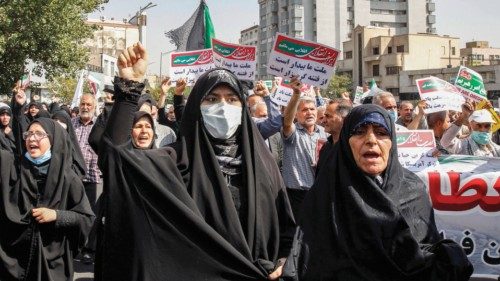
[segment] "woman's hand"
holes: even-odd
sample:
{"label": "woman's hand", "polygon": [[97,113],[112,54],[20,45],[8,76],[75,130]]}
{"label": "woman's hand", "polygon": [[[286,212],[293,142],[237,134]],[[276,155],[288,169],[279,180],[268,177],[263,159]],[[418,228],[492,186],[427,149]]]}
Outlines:
{"label": "woman's hand", "polygon": [[36,208],[32,209],[32,214],[35,219],[36,219],[38,223],[47,223],[55,221],[57,219],[57,215],[56,211],[51,209],[45,208],[41,207],[43,208]]}
{"label": "woman's hand", "polygon": [[118,64],[119,76],[122,78],[138,82],[142,82],[142,81],[147,69],[147,65],[148,55],[146,50],[144,46],[139,42],[123,51],[120,55],[118,59]]}
{"label": "woman's hand", "polygon": [[27,99],[26,96],[24,89],[23,90],[21,86],[16,85],[13,90],[13,94],[15,95],[15,100],[17,104],[21,106],[24,105]]}
{"label": "woman's hand", "polygon": [[187,85],[187,79],[185,78],[181,78],[177,80],[176,83],[174,94],[179,96],[183,95]]}
{"label": "woman's hand", "polygon": [[275,270],[268,276],[269,281],[270,280],[278,280],[278,279],[282,274],[282,270],[284,265],[286,261],[286,258],[282,258],[277,261],[277,262]]}

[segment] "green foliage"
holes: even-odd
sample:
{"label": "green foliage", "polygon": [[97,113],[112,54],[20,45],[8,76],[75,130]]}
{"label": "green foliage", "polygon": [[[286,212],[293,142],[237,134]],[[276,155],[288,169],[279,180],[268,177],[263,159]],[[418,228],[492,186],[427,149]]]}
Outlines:
{"label": "green foliage", "polygon": [[95,27],[85,24],[85,15],[99,8],[107,0],[10,0],[8,1],[0,1],[0,63],[0,92],[8,93],[16,81],[22,76],[29,61],[33,62],[36,66],[32,73],[39,75],[44,74],[48,79],[67,73],[71,74],[84,67],[88,59],[88,51],[83,44],[87,38],[91,37]]}
{"label": "green foliage", "polygon": [[[59,76],[57,77],[53,77],[46,85],[48,89],[55,97],[59,98],[61,103],[70,104],[73,98],[78,81],[78,78],[71,76]],[[84,85],[83,92],[86,93],[91,92],[88,83],[85,82]]]}
{"label": "green foliage", "polygon": [[340,75],[334,75],[332,79],[331,79],[327,89],[325,93],[322,93],[323,96],[326,97],[333,99],[334,98],[339,98],[342,93],[347,92],[351,93],[353,88],[353,82],[351,76],[346,74],[342,74]]}

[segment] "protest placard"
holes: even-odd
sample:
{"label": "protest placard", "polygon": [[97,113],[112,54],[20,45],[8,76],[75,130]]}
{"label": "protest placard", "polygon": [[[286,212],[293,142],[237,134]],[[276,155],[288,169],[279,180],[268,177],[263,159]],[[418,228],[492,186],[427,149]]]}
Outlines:
{"label": "protest placard", "polygon": [[469,98],[479,102],[480,101],[487,98],[487,92],[484,86],[482,76],[478,73],[466,67],[462,66],[459,70],[459,72],[455,81],[455,85],[460,89],[462,94],[465,98]]}
{"label": "protest placard", "polygon": [[254,81],[256,72],[256,46],[250,46],[238,45],[224,42],[216,39],[212,39],[212,46],[214,57],[214,62],[216,66],[228,69],[241,80],[245,80]]}
{"label": "protest placard", "polygon": [[500,215],[500,159],[493,157],[482,157],[458,155],[451,155],[439,157],[439,168],[434,171],[425,171],[416,173],[427,186],[429,196],[433,205],[437,227],[443,238],[453,240],[461,246],[474,268],[473,277],[480,277],[484,280],[496,280],[500,274]]}
{"label": "protest placard", "polygon": [[459,90],[453,85],[443,80],[436,77],[430,77],[416,80],[417,87],[420,95],[421,99],[426,101],[427,105],[424,111],[426,115],[427,114],[441,111],[450,110],[461,112],[461,105],[465,102],[465,98],[461,95]]}
{"label": "protest placard", "polygon": [[171,53],[171,58],[170,77],[172,82],[174,82],[181,78],[187,78],[187,86],[193,86],[197,78],[207,71],[215,67],[213,60],[213,53],[211,49],[204,49],[200,50],[185,52],[177,52]]}
{"label": "protest placard", "polygon": [[398,151],[398,158],[402,166],[411,171],[416,172],[431,169],[435,169],[439,166],[437,159],[431,155],[436,146],[433,130],[409,130],[407,131],[398,131],[396,136]]}
{"label": "protest placard", "polygon": [[364,94],[363,91],[363,87],[359,86],[357,86],[355,92],[353,102],[355,104],[361,104],[361,101]]}
{"label": "protest placard", "polygon": [[304,83],[322,88],[327,88],[328,83],[334,72],[334,66],[339,55],[340,51],[325,45],[319,44],[311,41],[301,40],[290,37],[277,33],[275,41],[269,57],[268,66],[268,74],[289,78],[293,76],[299,76],[300,80]]}
{"label": "protest placard", "polygon": [[[289,86],[289,81],[282,79],[276,91],[276,92],[271,94],[271,99],[277,104],[283,106],[287,106],[288,103],[293,93],[293,89]],[[312,87],[310,85],[302,84],[301,93],[306,93],[310,92]]]}
{"label": "protest placard", "polygon": [[263,81],[268,90],[271,90],[273,85],[273,80],[265,80]]}

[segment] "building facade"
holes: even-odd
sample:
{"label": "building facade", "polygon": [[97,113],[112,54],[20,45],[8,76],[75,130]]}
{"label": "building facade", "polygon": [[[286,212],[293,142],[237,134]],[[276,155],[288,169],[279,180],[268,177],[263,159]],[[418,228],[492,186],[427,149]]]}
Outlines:
{"label": "building facade", "polygon": [[363,85],[374,79],[379,87],[388,90],[397,96],[399,93],[399,75],[400,71],[453,67],[460,65],[459,47],[460,41],[458,37],[440,36],[432,34],[410,34],[394,35],[394,29],[388,28],[358,26],[353,30],[352,39],[343,43],[343,59],[337,63],[338,73],[346,73],[352,77],[354,85]]}
{"label": "building facade", "polygon": [[[90,25],[95,25],[100,28],[94,32],[93,38],[88,39],[84,45],[90,49],[90,54],[87,68],[91,71],[103,73],[105,71],[112,71],[116,66],[116,60],[122,51],[135,43],[139,41],[139,26],[131,24],[125,19],[122,21],[117,21],[112,19],[108,20],[103,17],[100,19],[89,19],[85,22]],[[109,73],[112,77],[115,73]]]}
{"label": "building facade", "polygon": [[259,28],[258,24],[253,26],[245,29],[240,32],[240,35],[239,44],[243,45],[258,46],[258,34]]}
{"label": "building facade", "polygon": [[259,6],[259,25],[260,29],[259,38],[259,46],[260,52],[258,62],[260,66],[258,70],[260,78],[267,78],[266,64],[276,33],[280,32],[297,38],[310,40],[340,49],[344,48],[342,42],[348,40],[352,34],[354,27],[358,25],[369,26],[375,26],[392,28],[395,34],[403,34],[423,32],[428,33],[435,33],[434,23],[436,19],[432,13],[435,11],[435,4],[430,0],[316,0],[258,0]]}
{"label": "building facade", "polygon": [[475,41],[466,43],[466,48],[462,48],[460,51],[460,55],[462,59],[464,65],[469,67],[485,65],[496,65],[500,64],[500,48],[496,48],[490,47],[488,41]]}

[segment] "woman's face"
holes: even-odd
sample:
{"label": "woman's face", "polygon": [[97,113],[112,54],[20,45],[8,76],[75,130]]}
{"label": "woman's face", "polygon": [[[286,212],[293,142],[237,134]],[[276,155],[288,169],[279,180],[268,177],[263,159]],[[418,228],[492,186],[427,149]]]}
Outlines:
{"label": "woman's face", "polygon": [[210,105],[219,103],[224,102],[230,105],[242,107],[242,103],[238,96],[231,87],[230,87],[226,85],[222,85],[215,87],[210,93],[205,96],[201,104],[202,105]]}
{"label": "woman's face", "polygon": [[392,145],[392,141],[389,133],[383,126],[369,124],[368,125],[364,125],[357,129],[349,139],[350,147],[357,165],[362,171],[369,175],[374,176],[380,175],[386,168],[388,163],[390,150]]}
{"label": "woman's face", "polygon": [[154,132],[149,118],[145,116],[143,116],[135,123],[132,129],[132,138],[134,145],[138,148],[149,148],[154,138]]}
{"label": "woman's face", "polygon": [[50,149],[51,145],[47,133],[39,123],[33,123],[25,134],[26,135],[25,142],[26,147],[29,154],[32,158],[37,158],[41,156]]}

